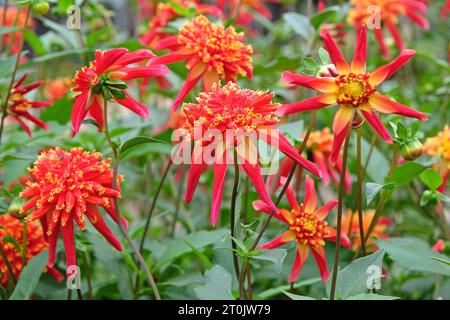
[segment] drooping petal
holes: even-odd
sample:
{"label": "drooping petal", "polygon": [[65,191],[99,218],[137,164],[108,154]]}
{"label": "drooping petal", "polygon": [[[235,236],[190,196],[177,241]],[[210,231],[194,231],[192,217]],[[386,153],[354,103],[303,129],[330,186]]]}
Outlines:
{"label": "drooping petal", "polygon": [[365,73],[366,58],[367,44],[367,35],[366,26],[362,25],[360,29],[359,34],[357,38],[355,48],[354,57],[351,63],[351,71],[358,74]]}
{"label": "drooping petal", "polygon": [[226,163],[214,163],[214,179],[212,191],[212,203],[210,217],[212,224],[216,225],[220,211],[221,204],[222,200],[223,187],[225,179],[228,166]]}
{"label": "drooping petal", "polygon": [[93,102],[90,109],[89,108],[89,113],[92,117],[97,123],[99,128],[99,132],[102,130],[103,126],[103,100],[102,96],[99,96],[94,98]]}
{"label": "drooping petal", "polygon": [[390,57],[390,53],[385,42],[383,34],[383,30],[380,28],[374,28],[373,31],[377,41],[380,47],[381,52],[384,58],[386,59]]}
{"label": "drooping petal", "polygon": [[338,158],[339,157],[341,148],[347,136],[350,126],[350,121],[345,128],[339,133],[335,134],[333,139],[332,148],[329,158],[331,165],[335,165]]}
{"label": "drooping petal", "polygon": [[191,54],[192,53],[188,53],[181,51],[176,51],[166,55],[157,57],[151,60],[152,65],[153,64],[160,64],[165,65],[177,62],[188,58]]}
{"label": "drooping petal", "polygon": [[397,27],[393,22],[388,19],[385,22],[385,23],[389,30],[396,43],[397,47],[401,50],[405,49],[405,46],[402,38]]}
{"label": "drooping petal", "polygon": [[334,117],[333,126],[333,130],[335,134],[336,135],[340,134],[348,125],[351,121],[353,117],[354,108],[348,106],[342,105],[337,112]]}
{"label": "drooping petal", "polygon": [[287,243],[296,239],[296,236],[294,232],[290,230],[288,230],[283,233],[274,239],[264,244],[258,246],[257,248],[260,249],[273,249],[281,246]]}
{"label": "drooping petal", "polygon": [[385,141],[388,143],[392,143],[392,139],[389,133],[381,121],[373,110],[368,109],[366,110],[361,110],[361,112],[363,116],[366,120],[372,127],[383,139]]}
{"label": "drooping petal", "polygon": [[256,200],[252,202],[252,204],[253,208],[257,211],[261,211],[267,213],[272,213],[272,207],[265,202],[261,200]]}
{"label": "drooping petal", "polygon": [[406,13],[407,16],[413,21],[425,30],[428,30],[430,27],[430,25],[427,19],[421,15],[416,12],[412,10],[407,10]]}
{"label": "drooping petal", "polygon": [[88,111],[89,107],[87,104],[89,98],[90,92],[88,91],[84,91],[75,97],[72,112],[72,116],[71,116],[73,128],[72,136],[75,136],[78,132],[82,122],[84,119]]}
{"label": "drooping petal", "polygon": [[383,95],[379,93],[373,93],[369,98],[369,104],[375,109],[380,112],[390,114],[396,114],[409,117],[416,118],[422,120],[428,120],[428,116],[425,114],[417,111],[393,100],[388,97]]}
{"label": "drooping petal", "polygon": [[320,34],[324,42],[326,48],[330,56],[332,62],[336,67],[340,75],[341,74],[347,74],[350,72],[350,68],[345,59],[340,48],[339,48],[330,34],[328,30],[324,29],[320,30]]}
{"label": "drooping petal", "polygon": [[294,282],[298,279],[300,274],[307,259],[309,252],[308,246],[300,243],[297,244],[296,252],[292,269],[290,274],[288,278],[288,282]]}
{"label": "drooping petal", "polygon": [[319,78],[303,75],[297,74],[293,72],[287,71],[282,73],[282,77],[283,81],[289,84],[293,84],[312,89],[322,92],[334,92],[336,88],[335,78],[326,78],[328,77]]}
{"label": "drooping petal", "polygon": [[[172,104],[171,108],[171,112],[175,111],[180,105],[190,92],[196,85],[200,80],[202,77],[203,73],[197,73],[198,69],[196,68],[192,68],[183,86]],[[196,77],[193,76],[195,73]],[[203,71],[205,70],[204,68]]]}
{"label": "drooping petal", "polygon": [[315,110],[327,107],[336,104],[337,100],[336,94],[331,93],[329,94],[325,94],[304,100],[287,104],[285,104],[278,108],[277,113],[278,116],[282,116],[300,112]]}
{"label": "drooping petal", "polygon": [[157,65],[153,66],[139,67],[127,68],[123,70],[121,70],[127,74],[121,78],[120,80],[126,81],[138,78],[155,77],[163,76],[169,73],[171,71],[164,65]]}
{"label": "drooping petal", "polygon": [[122,105],[135,113],[145,119],[147,119],[149,115],[147,107],[145,105],[131,97],[127,91],[123,90],[125,94],[125,98],[123,99],[118,99],[114,97],[114,100],[118,103]]}
{"label": "drooping petal", "polygon": [[186,188],[184,199],[186,203],[190,203],[191,201],[197,186],[199,180],[202,173],[206,166],[206,163],[202,161],[199,163],[194,162],[193,160],[189,167],[187,179]]}
{"label": "drooping petal", "polygon": [[66,264],[68,268],[71,266],[76,266],[76,251],[74,237],[74,230],[73,219],[69,218],[64,226],[61,223],[61,232],[65,250],[66,256]]}
{"label": "drooping petal", "polygon": [[416,50],[408,49],[403,49],[400,53],[396,58],[389,63],[383,66],[378,68],[370,73],[369,77],[369,81],[372,85],[376,86],[388,79],[405,64],[414,56]]}
{"label": "drooping petal", "polygon": [[326,256],[325,251],[323,247],[310,246],[313,255],[317,264],[324,284],[326,283],[330,274],[328,270],[328,268],[326,260]]}
{"label": "drooping petal", "polygon": [[88,204],[87,209],[85,213],[88,218],[93,226],[98,230],[111,245],[119,251],[122,251],[122,246],[120,242],[112,232],[106,224],[97,207],[93,205]]}

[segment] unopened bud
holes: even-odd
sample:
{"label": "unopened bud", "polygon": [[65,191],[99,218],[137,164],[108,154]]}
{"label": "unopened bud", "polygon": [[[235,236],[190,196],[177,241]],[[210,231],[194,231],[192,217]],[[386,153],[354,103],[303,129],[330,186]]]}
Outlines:
{"label": "unopened bud", "polygon": [[322,77],[334,77],[338,76],[338,72],[334,64],[327,64],[329,65],[324,65],[320,67],[317,73],[317,76]]}
{"label": "unopened bud", "polygon": [[23,219],[26,215],[26,213],[24,212],[22,212],[22,208],[23,202],[21,199],[17,199],[17,198],[13,200],[10,205],[8,211],[9,214],[19,219]]}
{"label": "unopened bud", "polygon": [[417,138],[413,138],[415,139],[412,139],[402,143],[400,149],[400,153],[403,159],[410,161],[417,159],[422,153],[423,149],[423,145]]}
{"label": "unopened bud", "polygon": [[36,3],[32,5],[32,10],[35,15],[43,15],[47,14],[50,8],[49,3],[46,1],[41,1]]}

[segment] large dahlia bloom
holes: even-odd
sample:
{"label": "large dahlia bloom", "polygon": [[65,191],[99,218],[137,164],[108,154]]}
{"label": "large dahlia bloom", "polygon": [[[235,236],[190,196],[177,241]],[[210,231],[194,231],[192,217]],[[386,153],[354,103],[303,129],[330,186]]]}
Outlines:
{"label": "large dahlia bloom", "polygon": [[[122,250],[122,245],[108,227],[98,208],[102,207],[117,224],[118,219],[113,200],[115,198],[120,198],[120,192],[112,189],[113,172],[110,166],[110,159],[101,160],[102,153],[84,151],[80,148],[75,148],[65,151],[59,148],[55,148],[41,153],[34,165],[29,171],[35,182],[28,182],[26,187],[21,194],[21,198],[31,198],[22,206],[22,212],[32,211],[26,219],[30,221],[40,219],[43,228],[49,245],[49,253],[48,266],[52,267],[55,261],[56,247],[59,235],[61,232],[66,253],[67,266],[76,265],[76,252],[74,240],[74,221],[82,231],[86,229],[85,216],[90,222],[116,250]],[[118,182],[122,179],[118,176]]]}
{"label": "large dahlia bloom", "polygon": [[185,82],[178,95],[172,105],[172,111],[176,109],[183,101],[196,84],[201,80],[203,81],[203,91],[209,91],[212,87],[212,85],[221,79],[236,82],[238,76],[245,76],[251,78],[253,70],[251,55],[253,51],[251,46],[244,44],[243,40],[244,34],[236,32],[232,25],[226,28],[222,26],[212,23],[204,16],[201,15],[196,17],[190,22],[186,23],[179,31],[178,35],[171,36],[159,42],[157,50],[168,49],[172,51],[166,55],[155,58],[155,63],[167,64],[184,60],[189,73]]}
{"label": "large dahlia bloom", "polygon": [[132,98],[126,89],[127,88],[126,81],[132,80],[138,78],[143,78],[166,75],[169,71],[164,65],[154,63],[151,61],[145,66],[129,66],[129,65],[146,61],[156,56],[151,51],[142,49],[130,53],[127,48],[119,48],[106,51],[96,51],[95,56],[95,60],[91,62],[89,67],[84,67],[77,72],[73,81],[76,86],[72,89],[76,94],[72,113],[73,135],[77,134],[82,122],[88,113],[98,123],[100,130],[103,126],[103,108],[105,96],[112,99],[119,104],[129,109],[143,118],[148,118],[148,111],[146,106]]}
{"label": "large dahlia bloom", "polygon": [[[38,222],[34,221],[24,223],[10,214],[0,215],[0,247],[5,254],[14,275],[16,279],[18,279],[26,263],[48,247],[48,244],[45,239],[41,227]],[[0,257],[0,286],[6,288],[11,280],[11,276],[9,272],[8,267],[1,255]],[[54,268],[47,268],[47,272],[51,275],[58,281],[62,281],[63,279],[62,275]],[[5,241],[7,236],[14,239],[15,243],[9,241]],[[27,248],[24,256],[23,254],[23,248]],[[26,227],[26,237],[24,237],[24,231]],[[16,245],[17,244],[21,250],[19,251]],[[23,243],[26,238],[26,244]]]}
{"label": "large dahlia bloom", "polygon": [[11,119],[18,122],[30,137],[32,134],[30,127],[24,120],[27,120],[31,122],[45,130],[49,129],[48,128],[47,124],[29,112],[33,109],[38,109],[47,107],[51,105],[51,103],[47,101],[33,101],[25,97],[26,94],[42,85],[42,81],[31,83],[33,84],[23,85],[23,84],[28,75],[26,72],[12,87],[8,103],[8,114]]}
{"label": "large dahlia bloom", "polygon": [[423,150],[423,153],[429,156],[438,158],[439,162],[435,163],[433,166],[439,173],[443,180],[442,184],[439,186],[438,191],[444,194],[450,173],[450,128],[447,124],[443,130],[433,137],[428,138],[425,142]]}
{"label": "large dahlia bloom", "polygon": [[366,72],[366,29],[364,25],[360,30],[356,44],[354,58],[349,66],[345,60],[341,51],[332,38],[327,30],[322,30],[321,35],[332,60],[338,71],[338,75],[334,77],[315,78],[310,76],[301,75],[290,72],[284,72],[282,76],[287,83],[309,88],[319,91],[320,95],[305,100],[284,105],[278,109],[278,115],[283,115],[319,109],[329,107],[337,104],[339,109],[334,118],[333,126],[334,136],[330,159],[332,163],[336,163],[339,153],[356,113],[368,122],[377,133],[388,143],[393,143],[389,133],[379,118],[376,112],[394,114],[425,120],[429,118],[423,113],[416,111],[377,92],[376,87],[384,81],[389,78],[407,62],[411,59],[416,51],[409,49],[402,50],[398,57],[389,63],[371,72]]}
{"label": "large dahlia bloom", "polygon": [[[326,283],[329,273],[324,248],[325,240],[336,242],[337,237],[336,230],[330,227],[325,219],[329,213],[335,208],[338,203],[336,200],[332,200],[320,208],[317,208],[316,192],[313,179],[306,175],[305,190],[305,198],[303,203],[299,204],[296,199],[291,184],[286,191],[286,196],[289,202],[290,210],[280,209],[280,213],[273,216],[290,227],[287,230],[270,242],[260,245],[256,248],[265,249],[273,249],[292,241],[296,242],[296,252],[293,267],[288,279],[289,282],[295,282],[298,278],[309,254],[310,249],[314,257],[318,266],[323,282]],[[260,200],[253,201],[253,207],[257,210],[269,213],[273,210]],[[341,234],[341,242],[344,247],[349,248],[351,243],[345,234]]]}
{"label": "large dahlia bloom", "polygon": [[[349,237],[351,241],[351,249],[355,251],[361,246],[360,230],[360,226],[359,221],[358,212],[353,212],[349,209],[342,217],[341,231],[346,233]],[[376,239],[385,239],[389,237],[386,232],[388,227],[392,225],[392,221],[389,217],[383,216],[377,220],[369,238],[365,240],[367,251],[373,252],[377,250]],[[375,214],[375,210],[366,210],[362,212],[363,216],[363,226],[364,234],[367,234],[369,228]]]}
{"label": "large dahlia bloom", "polygon": [[[240,168],[244,170],[249,177],[262,200],[275,211],[277,210],[266,190],[261,173],[257,143],[256,139],[260,139],[275,147],[316,175],[320,175],[318,168],[312,163],[301,157],[298,152],[278,130],[274,125],[279,121],[275,113],[280,104],[272,103],[273,93],[241,89],[234,82],[229,82],[222,88],[219,83],[214,84],[211,91],[201,93],[197,99],[197,103],[184,103],[183,108],[186,118],[184,142],[188,144],[195,143],[191,157],[185,197],[187,204],[191,201],[200,177],[208,164],[214,165],[214,176],[211,215],[211,221],[215,225],[217,221],[221,204],[223,187],[227,170],[229,164],[234,164],[235,155]],[[207,158],[212,154],[213,158]]]}
{"label": "large dahlia bloom", "polygon": [[[404,42],[397,27],[400,16],[407,16],[413,22],[417,24],[425,30],[429,29],[429,22],[423,15],[427,13],[427,5],[420,0],[351,0],[352,6],[347,20],[357,28],[363,25],[371,24],[375,23],[376,15],[378,12],[381,26],[373,28],[374,33],[383,55],[388,58],[390,54],[384,39],[383,32],[383,28],[386,27],[392,36],[398,48],[401,50],[405,49]],[[373,10],[379,7],[379,12]]]}

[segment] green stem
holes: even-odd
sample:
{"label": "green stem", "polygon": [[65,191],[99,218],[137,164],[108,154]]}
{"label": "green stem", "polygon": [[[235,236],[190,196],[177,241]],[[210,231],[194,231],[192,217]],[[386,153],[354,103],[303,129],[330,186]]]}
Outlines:
{"label": "green stem", "polygon": [[8,270],[9,276],[10,274],[10,278],[15,286],[16,283],[17,285],[17,278],[16,278],[11,265],[1,245],[0,246],[0,254],[2,257],[5,263]]}
{"label": "green stem", "polygon": [[332,276],[330,294],[330,300],[334,300],[335,296],[337,276],[339,261],[339,257],[341,242],[342,222],[343,204],[343,200],[345,188],[345,174],[347,165],[348,151],[351,129],[350,125],[345,141],[343,155],[342,164],[342,168],[340,178],[338,198],[338,210],[336,232],[336,242],[335,255]]}
{"label": "green stem", "polygon": [[[147,276],[149,282],[151,286],[156,299],[161,300],[160,295],[152,274],[147,265],[138,248],[128,234],[121,217],[120,210],[119,202],[118,198],[114,198],[114,203],[116,211],[118,223],[121,231],[123,235],[127,240],[131,247],[136,257]],[[112,189],[117,190],[117,182],[119,162],[119,151],[116,145],[112,140],[108,128],[108,119],[107,104],[107,100],[104,100],[103,109],[103,121],[104,123],[103,132],[110,147],[112,151],[114,164],[113,167],[113,172]]]}
{"label": "green stem", "polygon": [[26,222],[22,221],[23,227],[23,233],[22,258],[23,265],[25,266],[27,262],[26,257],[27,250],[28,236],[28,230]]}
{"label": "green stem", "polygon": [[[356,131],[357,131],[357,184],[356,205],[358,213],[359,225],[359,229],[363,255],[366,255],[366,249],[364,233],[363,219],[362,208],[362,192],[363,174],[361,164],[361,127],[358,127]],[[344,166],[341,170],[347,170]]]}
{"label": "green stem", "polygon": [[170,235],[172,239],[173,238],[175,234],[176,224],[178,220],[179,212],[181,207],[182,199],[183,189],[186,173],[184,169],[186,168],[183,168],[182,177],[181,175],[181,180],[179,183],[177,193],[176,206],[172,223]]}
{"label": "green stem", "polygon": [[239,166],[237,157],[237,153],[238,152],[234,151],[234,170],[235,168],[234,182],[232,192],[230,211],[230,227],[231,243],[233,251],[232,250],[233,256],[233,260],[234,270],[237,278],[239,281],[239,274],[240,276],[239,268],[239,264],[238,257],[236,252],[237,248],[235,241],[235,226],[236,204],[237,194],[239,182]]}

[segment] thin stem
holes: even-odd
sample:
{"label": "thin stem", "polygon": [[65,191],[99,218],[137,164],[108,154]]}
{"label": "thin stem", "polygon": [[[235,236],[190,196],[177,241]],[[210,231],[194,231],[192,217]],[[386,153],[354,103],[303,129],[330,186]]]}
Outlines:
{"label": "thin stem", "polygon": [[[361,164],[361,127],[358,127],[356,131],[357,131],[357,184],[356,205],[358,213],[359,223],[359,229],[363,255],[366,255],[366,250],[364,232],[363,220],[362,207],[362,192],[363,174]],[[343,167],[344,172],[346,167]]]}
{"label": "thin stem", "polygon": [[[137,259],[138,260],[147,276],[149,282],[151,286],[156,299],[161,301],[161,298],[157,287],[152,274],[147,265],[138,248],[128,234],[124,225],[120,211],[119,201],[118,198],[114,198],[114,205],[116,210],[118,223],[121,231],[124,236],[129,243]],[[119,162],[119,152],[117,147],[112,140],[108,128],[108,120],[107,105],[107,101],[108,100],[104,99],[103,110],[103,119],[104,123],[103,132],[105,135],[107,141],[111,148],[113,155],[113,172],[112,189],[117,190],[117,182]]]}
{"label": "thin stem", "polygon": [[72,289],[68,289],[67,292],[67,300],[72,300]]}
{"label": "thin stem", "polygon": [[1,245],[0,246],[0,254],[2,257],[5,263],[9,274],[12,281],[14,285],[17,284],[17,278],[16,278],[11,265]]}
{"label": "thin stem", "polygon": [[376,135],[377,134],[373,135],[370,146],[365,162],[363,170],[363,177],[364,177],[367,171],[368,165],[370,161],[371,157],[372,156],[376,141],[378,136]]}
{"label": "thin stem", "polygon": [[343,201],[344,194],[345,188],[345,168],[347,167],[348,149],[349,144],[351,129],[350,125],[345,141],[343,155],[342,164],[342,168],[340,178],[338,198],[338,210],[336,232],[336,243],[334,263],[331,283],[330,296],[330,300],[334,300],[335,296],[336,285],[338,268],[339,262],[339,257],[341,242],[342,223]]}
{"label": "thin stem", "polygon": [[82,295],[81,289],[76,289],[78,298],[78,300],[83,300]]}
{"label": "thin stem", "polygon": [[239,182],[239,166],[237,157],[237,153],[238,152],[234,151],[234,170],[235,168],[234,182],[232,192],[230,211],[230,225],[231,243],[233,251],[232,250],[233,256],[233,260],[234,270],[237,278],[239,281],[239,264],[238,257],[236,252],[237,248],[235,241],[235,226],[236,204],[237,194]]}
{"label": "thin stem", "polygon": [[[15,63],[10,80],[10,81],[7,93],[2,108],[2,113],[0,121],[0,150],[1,148],[2,138],[4,129],[4,125],[8,112],[8,105],[11,94],[12,88],[14,84],[22,52],[24,43],[24,38],[23,36],[19,46],[19,51],[18,51]],[[27,28],[29,19],[31,14],[31,8],[30,4],[27,8],[27,11],[25,21],[25,27],[23,28]]]}
{"label": "thin stem", "polygon": [[93,292],[92,288],[91,277],[90,266],[88,258],[89,258],[88,253],[89,252],[84,252],[83,256],[85,267],[86,278],[88,290],[88,298],[89,300],[93,300]]}
{"label": "thin stem", "polygon": [[147,215],[147,218],[145,226],[144,231],[141,237],[139,249],[141,253],[142,252],[147,234],[150,226],[150,222],[159,197],[161,191],[165,181],[167,177],[173,163],[169,157],[169,161],[167,164],[162,177],[160,181],[158,186],[149,211]]}
{"label": "thin stem", "polygon": [[184,182],[186,174],[186,170],[183,169],[181,176],[181,181],[179,181],[179,183],[177,193],[176,206],[172,223],[170,235],[172,239],[173,238],[175,234],[176,224],[178,219],[179,213],[181,207],[183,190]]}

